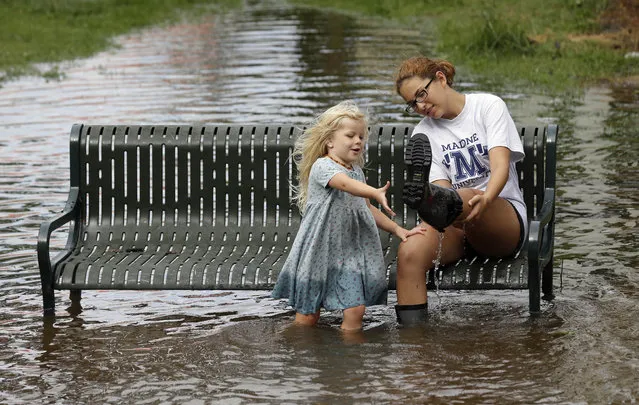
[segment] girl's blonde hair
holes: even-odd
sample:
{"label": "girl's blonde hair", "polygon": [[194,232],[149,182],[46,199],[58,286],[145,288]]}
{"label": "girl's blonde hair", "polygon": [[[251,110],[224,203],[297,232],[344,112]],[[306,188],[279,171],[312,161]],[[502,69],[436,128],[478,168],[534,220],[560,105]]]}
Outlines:
{"label": "girl's blonde hair", "polygon": [[[366,114],[362,112],[352,100],[346,100],[330,108],[315,118],[311,124],[295,142],[292,158],[298,170],[297,177],[297,186],[293,187],[294,195],[293,199],[296,203],[301,213],[304,213],[308,195],[308,187],[311,168],[314,162],[318,159],[328,154],[328,149],[327,144],[331,140],[333,135],[339,128],[343,119],[347,118],[364,121],[366,130],[364,142],[366,142],[368,135],[368,120]],[[364,157],[361,153],[355,163],[361,167],[364,165]]]}

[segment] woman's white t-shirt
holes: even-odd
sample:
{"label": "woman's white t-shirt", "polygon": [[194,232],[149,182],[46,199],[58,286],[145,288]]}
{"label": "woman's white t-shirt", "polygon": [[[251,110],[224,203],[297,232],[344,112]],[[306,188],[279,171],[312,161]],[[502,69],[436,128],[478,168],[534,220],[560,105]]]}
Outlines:
{"label": "woman's white t-shirt", "polygon": [[465,95],[465,104],[461,113],[453,119],[433,119],[426,116],[414,129],[412,134],[423,133],[427,135],[431,143],[432,159],[429,181],[444,180],[450,181],[454,189],[469,188],[485,190],[488,183],[490,168],[488,152],[492,148],[501,146],[510,149],[510,163],[508,180],[499,196],[511,202],[523,220],[526,233],[528,225],[526,209],[516,170],[515,163],[525,158],[520,136],[503,100],[492,94],[478,93]]}

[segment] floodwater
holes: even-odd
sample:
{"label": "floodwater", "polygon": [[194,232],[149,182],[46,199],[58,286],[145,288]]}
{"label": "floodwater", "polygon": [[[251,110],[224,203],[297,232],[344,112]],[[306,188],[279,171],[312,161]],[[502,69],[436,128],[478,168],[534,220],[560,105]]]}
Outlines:
{"label": "floodwater", "polygon": [[[403,329],[396,326],[392,307],[396,295],[389,295],[389,306],[369,309],[362,333],[345,336],[338,330],[340,314],[323,313],[319,327],[311,329],[290,328],[293,313],[280,301],[270,299],[267,291],[247,292],[219,291],[83,292],[82,308],[71,307],[67,292],[58,292],[56,322],[43,322],[39,275],[35,250],[39,224],[62,210],[68,191],[68,134],[73,123],[305,123],[312,115],[345,98],[355,98],[380,123],[417,122],[416,118],[404,114],[391,86],[393,69],[400,59],[419,52],[430,54],[433,47],[427,27],[400,27],[385,21],[261,4],[168,27],[154,28],[118,38],[119,48],[62,67],[66,75],[60,82],[28,77],[7,83],[0,92],[0,403],[89,403],[194,404],[367,403],[632,404],[639,399],[639,260],[638,215],[639,98],[637,88],[603,86],[590,88],[580,97],[552,98],[536,92],[497,85],[494,79],[469,78],[461,67],[457,82],[463,91],[492,91],[504,97],[518,125],[560,124],[556,253],[556,300],[544,304],[539,318],[527,315],[527,292],[430,292],[432,318],[425,329]],[[56,233],[53,245],[62,248],[65,235]]]}

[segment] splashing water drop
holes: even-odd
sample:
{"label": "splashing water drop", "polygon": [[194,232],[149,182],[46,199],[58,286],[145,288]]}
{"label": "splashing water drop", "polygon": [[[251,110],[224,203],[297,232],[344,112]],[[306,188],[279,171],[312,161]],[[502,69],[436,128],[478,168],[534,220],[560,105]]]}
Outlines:
{"label": "splashing water drop", "polygon": [[434,268],[433,270],[435,287],[436,287],[435,291],[438,301],[438,308],[441,304],[441,298],[439,294],[439,288],[440,280],[439,267],[441,262],[442,254],[442,248],[444,236],[443,232],[438,233],[439,241],[436,259],[433,260]]}

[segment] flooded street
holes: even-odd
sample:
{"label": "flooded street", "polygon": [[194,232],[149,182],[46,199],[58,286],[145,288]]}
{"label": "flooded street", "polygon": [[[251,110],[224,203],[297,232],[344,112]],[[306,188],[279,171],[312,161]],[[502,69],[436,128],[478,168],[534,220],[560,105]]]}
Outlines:
{"label": "flooded street", "polygon": [[[633,404],[639,402],[639,192],[639,89],[619,86],[589,87],[580,98],[553,98],[531,89],[500,88],[481,78],[469,78],[462,66],[455,83],[460,91],[489,91],[503,97],[518,125],[559,124],[558,198],[555,250],[555,301],[542,304],[542,315],[529,317],[527,291],[429,292],[432,317],[427,328],[400,329],[394,319],[395,292],[389,294],[389,305],[366,311],[365,330],[346,339],[339,331],[340,314],[324,313],[317,328],[306,330],[288,327],[294,315],[281,301],[269,299],[269,292],[203,291],[83,292],[82,308],[71,307],[67,292],[56,292],[56,322],[43,322],[39,272],[35,248],[40,224],[63,210],[69,188],[69,132],[73,123],[120,124],[306,123],[313,115],[348,97],[367,109],[374,123],[418,123],[418,118],[404,113],[400,98],[393,93],[393,72],[400,59],[419,53],[432,55],[434,36],[385,21],[283,6],[255,6],[172,26],[149,29],[118,38],[119,48],[64,65],[60,82],[31,77],[5,83],[0,93],[0,403],[278,404],[282,403],[513,404]],[[53,244],[61,250],[67,236],[57,233]]]}

